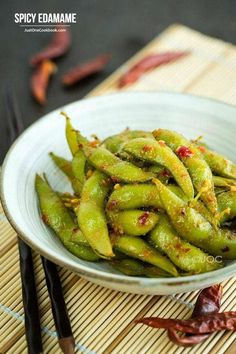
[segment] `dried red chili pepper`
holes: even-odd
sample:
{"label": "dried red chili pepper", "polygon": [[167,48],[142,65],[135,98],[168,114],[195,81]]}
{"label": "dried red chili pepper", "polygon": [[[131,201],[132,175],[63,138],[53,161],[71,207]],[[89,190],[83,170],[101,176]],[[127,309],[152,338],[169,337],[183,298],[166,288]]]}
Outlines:
{"label": "dried red chili pepper", "polygon": [[218,313],[220,309],[222,296],[223,292],[223,287],[219,284],[217,284],[210,287],[203,289],[200,293],[195,304],[193,312],[191,316],[193,318],[209,314]]}
{"label": "dried red chili pepper", "polygon": [[[223,291],[222,285],[217,284],[210,287],[203,289],[200,293],[197,299],[191,318],[195,318],[195,317],[219,312],[220,308]],[[206,334],[192,335],[188,334],[184,336],[180,336],[177,331],[173,329],[168,329],[168,336],[171,341],[178,345],[185,346],[192,346],[200,343],[207,339],[211,334]]]}
{"label": "dried red chili pepper", "polygon": [[231,330],[236,331],[236,311],[231,311],[229,312],[210,314],[187,320],[173,319],[169,319],[154,317],[149,317],[140,319],[135,322],[142,323],[155,328],[163,328],[167,329],[172,328],[176,330],[181,331],[185,333],[202,334],[212,333],[212,332],[224,330]]}
{"label": "dried red chili pepper", "polygon": [[165,64],[169,63],[189,54],[189,52],[185,51],[167,51],[169,52],[164,52],[156,54],[151,54],[147,56],[141,60],[125,73],[120,79],[118,85],[119,89],[129,84],[133,83],[139,79],[141,75],[150,70],[158,67],[164,64]]}
{"label": "dried red chili pepper", "polygon": [[184,346],[187,347],[191,346],[196,345],[202,342],[208,338],[210,334],[200,334],[188,336],[180,336],[176,330],[170,329],[168,331],[168,336],[171,341],[176,344],[180,346]]}
{"label": "dried red chili pepper", "polygon": [[89,61],[74,68],[70,70],[62,77],[62,81],[64,85],[69,86],[73,85],[77,83],[83,79],[101,71],[105,67],[108,62],[110,58],[110,54],[104,54],[99,56],[94,59]]}
{"label": "dried red chili pepper", "polygon": [[56,65],[52,62],[48,60],[45,60],[37,67],[31,78],[31,90],[33,95],[37,102],[43,105],[46,101],[46,92],[48,85],[49,80],[51,76],[56,70]]}
{"label": "dried red chili pepper", "polygon": [[43,60],[50,59],[54,59],[59,57],[65,54],[68,50],[70,46],[71,42],[71,35],[69,30],[67,27],[63,27],[63,25],[59,25],[61,26],[58,26],[57,31],[53,36],[51,43],[44,49],[38,53],[33,56],[30,60],[31,65],[35,66],[40,64]]}

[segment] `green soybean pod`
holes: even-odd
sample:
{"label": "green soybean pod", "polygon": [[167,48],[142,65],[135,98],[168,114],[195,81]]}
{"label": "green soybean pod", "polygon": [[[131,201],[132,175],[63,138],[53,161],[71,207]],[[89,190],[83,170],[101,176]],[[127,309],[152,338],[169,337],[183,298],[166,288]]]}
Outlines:
{"label": "green soybean pod", "polygon": [[210,150],[204,146],[200,145],[198,145],[198,149],[207,163],[210,167],[213,173],[220,176],[228,178],[236,178],[236,165],[231,161],[222,155],[213,151]]}
{"label": "green soybean pod", "polygon": [[151,133],[149,132],[144,131],[140,130],[134,130],[126,129],[126,130],[122,132],[119,134],[114,135],[107,138],[103,141],[102,145],[111,152],[115,154],[119,152],[122,148],[122,146],[125,142],[133,139],[142,137],[146,137],[154,139]]}
{"label": "green soybean pod", "polygon": [[164,142],[156,141],[151,139],[143,138],[138,138],[127,142],[123,146],[124,151],[140,159],[145,161],[162,165],[168,169],[171,173],[175,179],[177,183],[185,193],[191,200],[194,196],[194,191],[191,179],[187,170],[183,164],[168,146]]}
{"label": "green soybean pod", "polygon": [[153,278],[166,277],[170,277],[170,274],[157,267],[149,265],[146,263],[139,261],[135,259],[127,258],[123,258],[125,259],[115,260],[110,262],[111,265],[116,269],[122,273],[126,275],[133,276],[145,276]]}
{"label": "green soybean pod", "polygon": [[150,241],[151,245],[168,256],[173,263],[178,267],[184,271],[189,272],[192,274],[195,274],[207,272],[218,269],[223,266],[221,261],[217,262],[213,257],[211,257],[200,249],[181,239],[177,233],[173,228],[170,223],[168,219],[165,215],[160,216],[158,224],[156,226],[152,231],[150,235]]}
{"label": "green soybean pod", "polygon": [[94,148],[88,145],[84,145],[83,150],[87,159],[94,167],[115,179],[116,180],[125,182],[129,183],[140,182],[144,182],[150,180],[154,177],[154,174],[144,171],[140,168],[127,161],[124,161],[117,157],[105,148],[101,147]]}
{"label": "green soybean pod", "polygon": [[178,197],[159,181],[155,179],[155,183],[160,194],[164,209],[165,209],[170,219],[172,224],[176,230],[185,240],[217,257],[222,257],[226,259],[236,259],[236,234],[228,229],[214,229],[212,225],[198,212]]}
{"label": "green soybean pod", "polygon": [[116,233],[132,235],[133,236],[139,236],[144,235],[151,231],[155,226],[159,218],[157,214],[152,212],[132,209],[133,210],[129,210],[114,212],[108,212],[108,217],[110,221],[112,227]]}
{"label": "green soybean pod", "polygon": [[159,129],[153,132],[154,137],[158,140],[163,140],[178,156],[183,162],[187,168],[192,179],[195,189],[200,193],[200,197],[212,213],[215,214],[217,213],[217,200],[214,191],[214,187],[213,178],[211,170],[209,166],[193,143],[189,141],[182,135],[174,131],[162,129]]}
{"label": "green soybean pod", "polygon": [[100,257],[109,259],[114,256],[111,243],[109,237],[107,223],[104,208],[104,202],[110,188],[110,183],[105,175],[99,171],[95,171],[91,177],[86,181],[83,187],[79,209],[78,207],[75,211],[77,215],[79,225],[83,234],[92,248]]}
{"label": "green soybean pod", "polygon": [[[113,211],[154,207],[152,208],[164,209],[158,190],[154,185],[150,184],[138,184],[136,185],[124,185],[117,189],[112,192],[108,200],[107,205],[107,210]],[[211,224],[215,226],[216,221],[210,211],[206,208],[204,204],[197,200],[193,200],[191,203],[193,208],[205,217]],[[186,202],[189,201],[187,197],[180,187],[170,184],[166,187],[175,194],[181,199]]]}
{"label": "green soybean pod", "polygon": [[162,208],[162,203],[159,194],[155,186],[151,184],[136,184],[132,185],[123,185],[119,188],[113,191],[110,196],[107,203],[107,210],[116,210],[137,209],[143,207],[151,207]]}
{"label": "green soybean pod", "polygon": [[146,168],[147,171],[154,173],[156,178],[157,178],[163,183],[167,185],[168,184],[170,179],[172,176],[168,169],[160,165],[155,164],[157,165],[152,165]]}
{"label": "green soybean pod", "polygon": [[68,160],[60,156],[59,156],[52,152],[50,152],[49,155],[53,161],[62,172],[71,180],[74,178],[72,170],[71,161]]}
{"label": "green soybean pod", "polygon": [[75,244],[86,246],[87,246],[88,248],[89,244],[87,240],[81,231],[80,229],[79,231],[75,232],[72,233],[70,240],[72,242]]}
{"label": "green soybean pod", "polygon": [[98,261],[99,259],[98,255],[94,253],[94,251],[89,247],[82,244],[75,244],[72,242],[67,242],[69,243],[65,243],[65,246],[68,250],[70,252],[74,255],[83,260],[88,261],[95,262],[93,261]]}
{"label": "green soybean pod", "polygon": [[223,192],[218,194],[217,199],[218,201],[219,211],[222,212],[225,210],[228,210],[228,212],[223,214],[221,218],[220,219],[220,223],[222,223],[235,217],[236,215],[236,191],[230,191],[224,192],[223,190]]}
{"label": "green soybean pod", "polygon": [[78,150],[74,155],[71,164],[72,172],[75,180],[76,180],[77,191],[79,194],[80,195],[82,191],[82,189],[86,179],[85,168],[86,162],[86,158],[82,150]]}
{"label": "green soybean pod", "polygon": [[77,195],[80,195],[81,189],[81,184],[79,180],[74,175],[71,161],[68,160],[62,157],[57,155],[52,152],[50,152],[49,155],[60,170],[67,176],[71,183],[71,185],[74,191]]}
{"label": "green soybean pod", "polygon": [[[113,191],[110,196],[107,203],[107,210],[120,210],[135,209],[149,207],[159,208],[163,208],[162,202],[158,191],[154,184],[135,184],[133,185],[123,185],[119,188]],[[174,185],[168,185],[167,187],[174,193],[182,199],[186,201],[188,200],[187,196],[184,193],[178,186]]]}
{"label": "green soybean pod", "polygon": [[68,211],[64,206],[62,202],[56,192],[54,192],[47,182],[42,179],[39,175],[36,175],[35,184],[36,191],[38,196],[40,209],[41,211],[43,221],[54,231],[61,241],[66,248],[72,253],[80,258],[84,260],[91,261],[95,261],[99,259],[99,258],[93,251],[90,247],[87,247],[86,243],[78,245],[71,241],[72,235],[76,237],[77,236],[82,242],[83,236],[77,225],[75,224]]}
{"label": "green soybean pod", "polygon": [[221,187],[229,189],[235,189],[236,191],[236,188],[233,187],[236,187],[236,180],[229,178],[218,176],[213,176],[213,180],[215,188],[216,187]]}
{"label": "green soybean pod", "polygon": [[70,119],[65,112],[61,112],[61,116],[62,114],[66,119],[66,130],[65,130],[67,142],[69,147],[72,154],[73,155],[78,151],[78,147],[77,136],[76,132],[71,123],[71,121]]}
{"label": "green soybean pod", "polygon": [[116,238],[114,245],[115,249],[129,256],[151,264],[169,273],[174,276],[178,276],[178,271],[169,259],[162,255],[156,250],[143,240],[141,238],[132,236],[123,235]]}

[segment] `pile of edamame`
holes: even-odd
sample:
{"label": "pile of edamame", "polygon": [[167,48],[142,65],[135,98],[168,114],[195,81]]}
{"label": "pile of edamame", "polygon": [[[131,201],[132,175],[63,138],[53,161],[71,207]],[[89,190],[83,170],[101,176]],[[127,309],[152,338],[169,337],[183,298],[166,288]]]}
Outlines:
{"label": "pile of edamame", "polygon": [[64,114],[66,118],[66,137],[72,156],[70,161],[53,153],[49,154],[56,165],[70,180],[74,193],[61,193],[52,189],[46,177],[36,176],[35,183],[42,219],[56,234],[67,249],[76,256],[87,261],[100,261],[104,259],[117,270],[127,275],[135,276],[158,277],[184,276],[212,271],[223,267],[224,261],[236,259],[236,234],[231,226],[231,222],[236,215],[236,165],[225,157],[211,150],[199,140],[191,141],[174,131],[163,129],[158,129],[152,132],[127,130],[101,141],[95,136],[91,142],[74,129],[69,118]]}

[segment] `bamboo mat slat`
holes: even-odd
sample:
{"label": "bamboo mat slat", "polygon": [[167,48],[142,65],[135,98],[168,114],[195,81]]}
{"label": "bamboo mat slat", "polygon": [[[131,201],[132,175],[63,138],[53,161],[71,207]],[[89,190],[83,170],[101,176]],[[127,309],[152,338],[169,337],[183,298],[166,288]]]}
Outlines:
{"label": "bamboo mat slat", "polygon": [[[156,330],[143,326],[132,324],[135,318],[146,315],[187,318],[190,314],[197,296],[197,292],[167,296],[148,296],[128,294],[110,290],[91,283],[64,269],[60,269],[63,288],[76,342],[76,352],[92,354],[184,354],[232,354],[236,352],[236,333],[228,332],[221,332],[211,336],[205,343],[192,348],[186,348],[178,347],[170,342],[163,330]],[[220,40],[208,37],[181,25],[173,25],[152,41],[142,50],[122,66],[107,79],[92,91],[89,95],[101,95],[117,91],[117,82],[122,73],[147,54],[165,50],[179,49],[190,50],[192,54],[179,61],[156,69],[144,75],[139,81],[122,91],[140,91],[167,90],[179,92],[185,92],[217,99],[236,105],[236,47]],[[22,306],[17,243],[16,234],[9,224],[1,208],[0,210],[0,236],[1,240],[0,253],[0,353],[17,354],[27,353],[24,331],[24,314]],[[44,353],[56,354],[61,353],[58,344],[40,258],[39,255],[34,254],[34,260],[43,337]],[[236,278],[232,278],[224,282],[224,293],[222,310],[236,310],[235,292],[236,288]]]}

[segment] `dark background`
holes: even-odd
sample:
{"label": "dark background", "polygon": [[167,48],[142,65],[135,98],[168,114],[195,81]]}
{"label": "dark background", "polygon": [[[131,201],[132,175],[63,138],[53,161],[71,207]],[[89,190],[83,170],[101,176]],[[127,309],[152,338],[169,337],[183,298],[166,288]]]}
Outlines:
{"label": "dark background", "polygon": [[[102,81],[118,67],[169,25],[177,22],[184,24],[211,36],[217,37],[236,44],[236,0],[56,0],[24,1],[10,0],[6,1],[0,0],[0,81],[1,85],[0,112],[0,156],[1,162],[7,150],[6,115],[4,103],[4,93],[6,86],[9,82],[14,86],[22,110],[25,127],[49,111],[82,97]],[[32,99],[29,89],[29,80],[31,72],[28,62],[31,55],[45,47],[50,40],[52,33],[24,33],[24,30],[14,23],[14,16],[15,12],[77,12],[77,23],[71,26],[73,44],[67,56],[58,60],[58,74],[53,78],[48,91],[48,102],[45,107],[41,107]],[[72,89],[65,90],[60,83],[60,77],[68,68],[104,52],[112,52],[112,60],[102,73],[79,84]]]}

